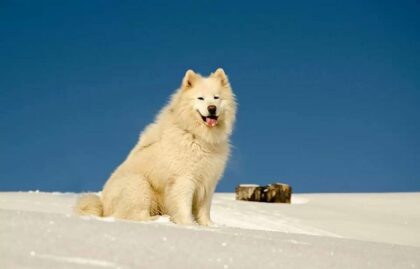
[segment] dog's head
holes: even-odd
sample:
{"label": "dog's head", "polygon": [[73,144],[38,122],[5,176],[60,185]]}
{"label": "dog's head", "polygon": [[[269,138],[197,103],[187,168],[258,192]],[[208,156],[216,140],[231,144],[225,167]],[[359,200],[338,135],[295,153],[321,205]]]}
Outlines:
{"label": "dog's head", "polygon": [[181,87],[175,96],[174,95],[179,122],[186,129],[203,137],[210,142],[216,142],[221,139],[226,138],[231,134],[233,125],[235,120],[236,108],[236,104],[235,97],[232,91],[228,78],[222,68],[218,68],[215,72],[206,77],[200,75],[189,69],[183,78]]}

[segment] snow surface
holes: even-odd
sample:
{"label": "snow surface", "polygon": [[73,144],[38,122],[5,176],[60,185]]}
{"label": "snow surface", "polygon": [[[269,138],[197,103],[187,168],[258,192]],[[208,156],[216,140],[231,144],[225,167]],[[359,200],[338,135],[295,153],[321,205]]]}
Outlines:
{"label": "snow surface", "polygon": [[213,201],[212,216],[216,223],[215,227],[183,226],[172,224],[165,216],[153,222],[137,222],[116,220],[112,218],[78,217],[73,215],[72,208],[78,195],[69,193],[20,192],[16,193],[0,193],[0,268],[225,268],[420,268],[420,193],[366,194],[293,194],[292,204],[273,204],[235,201],[232,193],[216,193]]}

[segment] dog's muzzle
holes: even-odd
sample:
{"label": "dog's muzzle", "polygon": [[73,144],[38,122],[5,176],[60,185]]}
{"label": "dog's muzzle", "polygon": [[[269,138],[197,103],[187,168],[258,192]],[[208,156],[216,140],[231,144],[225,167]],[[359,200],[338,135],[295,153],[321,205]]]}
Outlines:
{"label": "dog's muzzle", "polygon": [[214,115],[204,116],[198,111],[197,111],[201,117],[204,123],[209,127],[213,127],[217,125],[218,120],[218,116]]}

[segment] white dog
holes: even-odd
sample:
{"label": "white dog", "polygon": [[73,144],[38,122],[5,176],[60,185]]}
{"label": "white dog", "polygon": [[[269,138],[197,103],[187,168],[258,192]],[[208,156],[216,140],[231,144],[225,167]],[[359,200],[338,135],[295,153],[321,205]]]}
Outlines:
{"label": "white dog", "polygon": [[229,140],[235,120],[236,106],[235,98],[225,72],[219,68],[208,77],[203,77],[189,69],[186,73],[181,86],[172,97],[170,101],[161,111],[154,122],[147,127],[140,136],[139,142],[132,150],[126,159],[116,170],[105,184],[101,197],[91,194],[80,197],[75,209],[81,215],[111,216],[117,218],[142,221],[155,219],[159,215],[168,214],[173,222],[180,224],[191,224],[196,222],[201,225],[211,225],[210,210],[212,197],[217,183],[222,175],[229,156],[230,148]]}

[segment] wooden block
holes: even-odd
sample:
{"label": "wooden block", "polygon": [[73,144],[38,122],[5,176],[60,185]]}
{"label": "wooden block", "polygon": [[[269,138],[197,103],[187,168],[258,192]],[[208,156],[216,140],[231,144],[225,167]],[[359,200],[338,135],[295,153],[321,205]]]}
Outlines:
{"label": "wooden block", "polygon": [[263,202],[278,203],[290,203],[291,201],[292,188],[289,185],[281,183],[273,183],[275,184],[270,184],[266,186],[262,186],[251,184],[242,184],[237,186],[235,190],[236,194],[236,200],[253,201]]}

